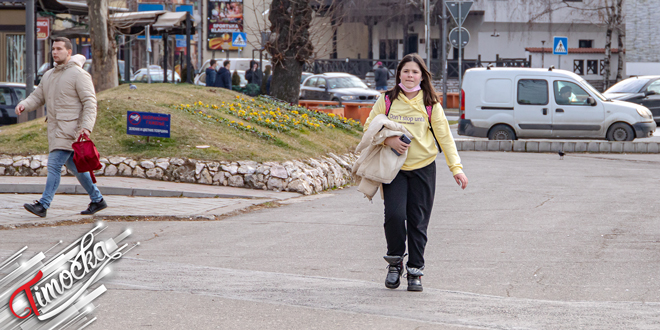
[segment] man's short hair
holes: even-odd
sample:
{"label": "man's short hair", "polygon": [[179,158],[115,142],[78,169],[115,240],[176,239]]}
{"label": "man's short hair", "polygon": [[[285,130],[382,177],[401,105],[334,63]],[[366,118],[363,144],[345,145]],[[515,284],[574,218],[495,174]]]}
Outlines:
{"label": "man's short hair", "polygon": [[53,44],[56,42],[62,42],[65,44],[65,48],[68,50],[72,50],[72,44],[70,40],[68,38],[64,37],[57,37],[53,39],[52,39]]}
{"label": "man's short hair", "polygon": [[224,68],[225,67],[230,64],[230,61],[229,60],[225,60],[223,63]]}
{"label": "man's short hair", "polygon": [[210,66],[214,66],[217,62],[215,59],[211,59],[210,64]]}
{"label": "man's short hair", "polygon": [[572,93],[572,88],[569,86],[565,86],[560,89],[560,94],[564,94],[564,93],[568,92]]}

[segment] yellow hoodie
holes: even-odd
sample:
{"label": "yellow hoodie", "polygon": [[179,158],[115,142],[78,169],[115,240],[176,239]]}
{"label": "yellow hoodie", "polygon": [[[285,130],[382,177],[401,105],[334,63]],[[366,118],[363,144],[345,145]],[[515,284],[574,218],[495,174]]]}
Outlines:
{"label": "yellow hoodie", "polygon": [[[388,117],[393,121],[403,124],[413,136],[411,144],[408,151],[407,158],[401,170],[409,171],[425,167],[435,160],[438,152],[433,135],[429,127],[428,117],[423,100],[423,91],[421,91],[410,101],[402,91],[396,100],[392,102]],[[448,166],[453,175],[463,173],[459,155],[443,110],[440,104],[436,103],[433,108],[431,122],[436,137],[441,146]],[[365,132],[373,119],[380,114],[385,114],[386,109],[385,100],[385,93],[375,103],[364,126]]]}

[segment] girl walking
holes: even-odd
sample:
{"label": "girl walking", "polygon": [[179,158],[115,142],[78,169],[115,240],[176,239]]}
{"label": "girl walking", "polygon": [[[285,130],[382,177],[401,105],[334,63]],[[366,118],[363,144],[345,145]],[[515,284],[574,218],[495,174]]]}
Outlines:
{"label": "girl walking", "polygon": [[[416,54],[409,54],[402,59],[397,68],[395,87],[382,95],[374,105],[363,130],[368,129],[370,123],[377,115],[384,114],[392,121],[402,124],[412,135],[410,143],[405,143],[398,135],[385,139],[385,145],[407,158],[391,183],[381,185],[384,198],[385,214],[384,226],[387,245],[387,254],[384,258],[389,263],[385,286],[391,289],[399,288],[404,258],[408,254],[407,268],[408,291],[423,291],[421,278],[425,264],[424,259],[424,252],[427,241],[427,230],[435,194],[436,168],[435,159],[439,152],[436,142],[440,145],[447,164],[457,183],[464,190],[469,181],[463,172],[456,146],[451,133],[449,125],[431,82],[431,76],[421,57]],[[408,244],[408,253],[406,253],[406,239]]]}

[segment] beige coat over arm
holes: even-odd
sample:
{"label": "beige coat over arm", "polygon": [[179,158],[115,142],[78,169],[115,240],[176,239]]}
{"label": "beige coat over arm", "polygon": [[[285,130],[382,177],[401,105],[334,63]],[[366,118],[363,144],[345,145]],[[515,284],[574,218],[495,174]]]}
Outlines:
{"label": "beige coat over arm", "polygon": [[97,112],[97,104],[95,92],[91,76],[73,61],[69,61],[66,65],[59,65],[45,73],[38,88],[19,104],[24,105],[26,111],[33,111],[45,104],[47,112],[49,151],[58,150],[67,150],[72,151],[72,145],[82,129],[93,130]]}
{"label": "beige coat over arm", "polygon": [[356,149],[356,152],[361,154],[351,170],[358,187],[358,191],[362,192],[371,201],[373,197],[382,183],[388,184],[392,182],[400,170],[406,159],[408,151],[400,156],[396,155],[389,146],[383,145],[386,138],[393,136],[400,136],[404,134],[408,136],[412,136],[408,130],[401,124],[390,120],[383,113],[374,118]]}

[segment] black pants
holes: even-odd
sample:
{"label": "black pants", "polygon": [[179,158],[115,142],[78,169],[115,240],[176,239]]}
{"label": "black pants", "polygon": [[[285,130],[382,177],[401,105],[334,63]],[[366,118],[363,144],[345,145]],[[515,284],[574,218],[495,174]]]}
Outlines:
{"label": "black pants", "polygon": [[424,265],[424,252],[427,241],[427,230],[434,199],[436,174],[436,166],[434,162],[425,167],[410,171],[400,171],[390,184],[383,184],[383,188],[385,211],[385,219],[384,226],[387,243],[387,256],[403,256],[406,249],[406,237],[408,241],[408,250],[409,256],[407,266],[421,269]]}

